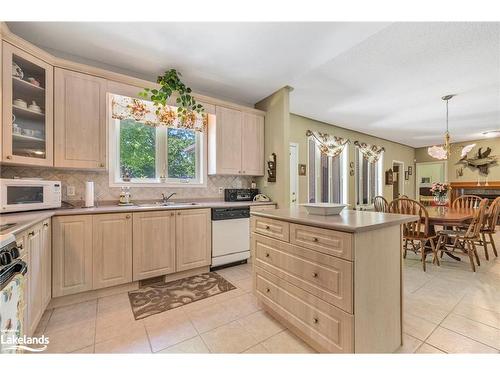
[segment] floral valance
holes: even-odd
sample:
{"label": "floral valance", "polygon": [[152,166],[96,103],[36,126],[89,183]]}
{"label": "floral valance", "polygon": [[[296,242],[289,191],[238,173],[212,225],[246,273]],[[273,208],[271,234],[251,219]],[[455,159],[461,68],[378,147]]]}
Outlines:
{"label": "floral valance", "polygon": [[384,147],[369,144],[357,141],[355,141],[354,144],[360,151],[365,159],[369,162],[372,163],[376,163],[380,158],[380,157],[385,150]]}
{"label": "floral valance", "polygon": [[132,119],[138,122],[154,127],[163,126],[173,128],[178,128],[189,129],[201,132],[205,132],[207,126],[208,118],[207,114],[199,114],[195,112],[189,112],[184,115],[179,115],[176,107],[170,106],[165,106],[158,109],[151,102],[129,97],[118,95],[112,95],[112,118],[121,120],[128,119]]}
{"label": "floral valance", "polygon": [[309,130],[306,131],[306,136],[312,136],[315,140],[318,147],[322,154],[333,157],[336,157],[341,154],[347,144],[350,143],[350,139],[345,139],[337,136],[333,136],[328,134]]}

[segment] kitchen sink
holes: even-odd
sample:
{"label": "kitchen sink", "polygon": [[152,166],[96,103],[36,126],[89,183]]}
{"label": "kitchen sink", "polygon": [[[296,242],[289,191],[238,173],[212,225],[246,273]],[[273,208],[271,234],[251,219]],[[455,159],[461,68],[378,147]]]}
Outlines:
{"label": "kitchen sink", "polygon": [[153,203],[148,203],[138,204],[135,206],[148,208],[159,207],[177,207],[194,206],[199,205],[199,203],[193,202],[157,202]]}

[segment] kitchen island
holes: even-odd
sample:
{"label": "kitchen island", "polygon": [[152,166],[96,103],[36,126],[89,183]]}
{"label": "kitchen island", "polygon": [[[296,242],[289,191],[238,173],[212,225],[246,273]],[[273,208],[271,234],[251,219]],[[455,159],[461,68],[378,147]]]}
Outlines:
{"label": "kitchen island", "polygon": [[318,351],[333,353],[393,353],[402,343],[402,279],[401,224],[417,220],[416,216],[345,210],[339,215],[331,216],[308,215],[304,208],[288,208],[252,213],[251,223],[254,288],[257,297],[264,309]]}

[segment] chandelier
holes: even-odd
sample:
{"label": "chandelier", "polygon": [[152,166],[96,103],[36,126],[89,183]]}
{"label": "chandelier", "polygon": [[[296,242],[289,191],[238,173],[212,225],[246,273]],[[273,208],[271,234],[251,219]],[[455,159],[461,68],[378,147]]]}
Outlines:
{"label": "chandelier", "polygon": [[427,151],[430,156],[437,159],[442,160],[446,160],[450,156],[451,150],[450,138],[449,129],[449,122],[448,101],[455,95],[447,95],[442,97],[442,100],[446,101],[446,131],[444,135],[444,144],[440,146],[435,146],[429,147]]}

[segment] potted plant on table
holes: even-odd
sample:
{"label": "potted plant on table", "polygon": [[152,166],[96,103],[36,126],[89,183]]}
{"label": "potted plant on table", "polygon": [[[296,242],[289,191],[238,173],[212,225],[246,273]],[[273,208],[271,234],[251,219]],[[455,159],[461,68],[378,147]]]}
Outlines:
{"label": "potted plant on table", "polygon": [[448,193],[450,189],[450,185],[445,183],[437,182],[433,182],[430,191],[434,196],[434,200],[436,205],[439,206],[443,206],[447,205],[448,197]]}

